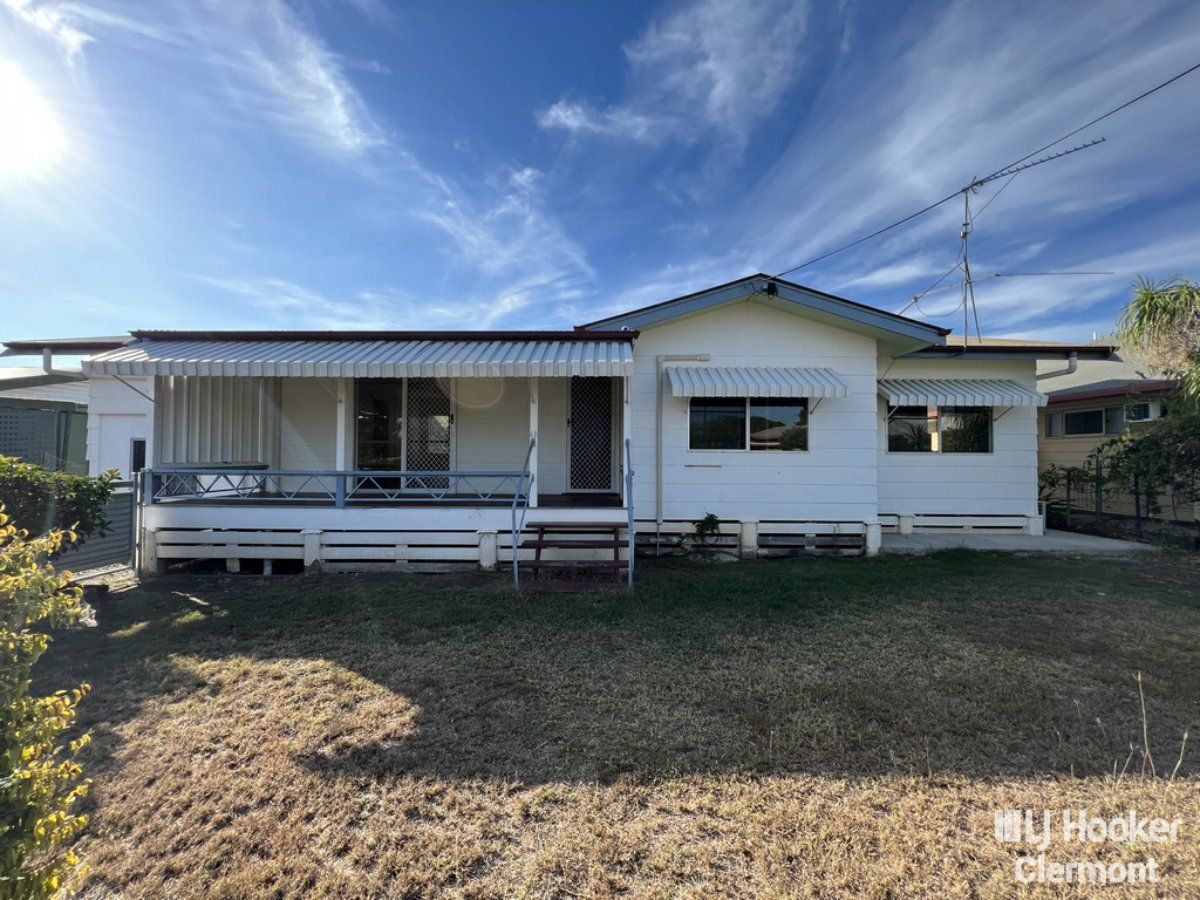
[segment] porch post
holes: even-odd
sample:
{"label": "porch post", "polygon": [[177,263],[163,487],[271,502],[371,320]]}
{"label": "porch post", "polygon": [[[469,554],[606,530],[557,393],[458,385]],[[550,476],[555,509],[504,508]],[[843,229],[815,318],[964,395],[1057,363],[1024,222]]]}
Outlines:
{"label": "porch post", "polygon": [[626,496],[627,491],[627,467],[631,465],[631,460],[627,454],[626,446],[630,446],[629,454],[631,455],[632,421],[632,395],[630,378],[627,374],[622,380],[622,434],[620,446],[618,452],[621,463],[618,468],[622,475],[620,479],[620,490],[622,499],[626,506],[632,506],[632,499]]}
{"label": "porch post", "polygon": [[349,379],[339,378],[336,385],[336,416],[335,457],[335,469],[341,472],[347,470],[347,436],[349,417],[348,403],[349,399]]}
{"label": "porch post", "polygon": [[530,410],[529,415],[529,424],[530,438],[533,443],[532,449],[529,455],[529,469],[531,477],[529,491],[528,506],[535,509],[538,505],[538,472],[539,442],[538,434],[539,430],[539,412],[538,408],[539,388],[540,383],[538,377],[530,377],[529,382]]}

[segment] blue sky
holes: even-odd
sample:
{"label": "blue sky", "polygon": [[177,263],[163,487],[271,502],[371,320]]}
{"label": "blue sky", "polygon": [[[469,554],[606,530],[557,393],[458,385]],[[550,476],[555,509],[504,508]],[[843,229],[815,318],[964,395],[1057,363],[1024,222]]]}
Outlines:
{"label": "blue sky", "polygon": [[[7,338],[119,333],[132,328],[560,328],[760,271],[777,272],[906,214],[1052,139],[1200,59],[1200,3],[892,3],[700,0],[672,3],[388,3],[383,0],[154,0],[0,0],[0,286]],[[1087,132],[1107,143],[1018,176],[976,221],[971,258],[975,273],[1104,269],[1103,277],[991,279],[976,288],[984,334],[1080,340],[1108,330],[1136,275],[1200,274],[1200,78],[1199,72]],[[957,261],[960,208],[952,203],[899,230],[790,276],[802,283],[895,311]],[[921,302],[931,321],[959,325],[953,290]]]}

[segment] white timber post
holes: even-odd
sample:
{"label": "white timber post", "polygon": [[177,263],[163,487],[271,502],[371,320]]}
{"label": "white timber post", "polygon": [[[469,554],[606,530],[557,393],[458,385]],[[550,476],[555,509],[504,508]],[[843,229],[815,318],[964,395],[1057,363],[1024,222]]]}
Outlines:
{"label": "white timber post", "polygon": [[1040,536],[1044,534],[1044,517],[1040,515],[1034,516],[1026,517],[1024,529],[1025,533],[1036,536]]}
{"label": "white timber post", "polygon": [[[630,378],[627,374],[622,380],[623,397],[622,410],[622,438],[619,450],[619,457],[622,461],[620,471],[627,476],[626,467],[631,466],[632,410],[632,396]],[[622,477],[621,482],[621,494],[626,507],[632,506],[632,498],[625,496],[627,477]],[[628,454],[626,450],[627,446],[631,447]]]}
{"label": "white timber post", "polygon": [[915,517],[912,515],[899,515],[897,518],[897,531],[901,534],[912,534],[913,532]]}
{"label": "white timber post", "polygon": [[742,521],[740,525],[739,538],[739,556],[744,559],[753,559],[758,557],[758,521]]}
{"label": "white timber post", "polygon": [[347,470],[349,407],[349,379],[339,378],[336,385],[336,404],[335,469],[341,472]]}
{"label": "white timber post", "polygon": [[303,539],[303,555],[304,575],[317,574],[320,570],[321,540],[322,530],[305,530],[301,532]]}
{"label": "white timber post", "polygon": [[880,552],[882,539],[882,531],[880,523],[865,523],[864,539],[865,537],[865,556],[876,556]]}
{"label": "white timber post", "polygon": [[497,533],[493,531],[479,531],[478,536],[479,557],[480,567],[485,570],[492,571],[496,569],[498,561],[497,538]]}
{"label": "white timber post", "polygon": [[231,574],[236,574],[241,572],[241,561],[238,555],[238,544],[225,544],[226,560],[226,571]]}
{"label": "white timber post", "polygon": [[534,377],[529,379],[530,402],[529,423],[530,439],[533,443],[532,449],[529,456],[529,465],[530,477],[528,506],[535,509],[538,505],[538,489],[539,425],[539,410],[538,406],[539,394],[539,379]]}

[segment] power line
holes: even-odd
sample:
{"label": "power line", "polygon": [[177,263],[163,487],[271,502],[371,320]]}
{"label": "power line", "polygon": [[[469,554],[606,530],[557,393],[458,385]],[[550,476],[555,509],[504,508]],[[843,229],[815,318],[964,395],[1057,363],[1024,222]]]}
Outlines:
{"label": "power line", "polygon": [[[1200,62],[1099,116],[1030,153],[996,170],[989,175],[971,182],[974,186],[1004,175],[1028,160],[1121,111],[1200,69]],[[775,277],[781,277],[814,264],[877,237],[914,219],[956,198],[964,189],[960,189],[921,209],[871,233],[825,253],[779,272]]]}

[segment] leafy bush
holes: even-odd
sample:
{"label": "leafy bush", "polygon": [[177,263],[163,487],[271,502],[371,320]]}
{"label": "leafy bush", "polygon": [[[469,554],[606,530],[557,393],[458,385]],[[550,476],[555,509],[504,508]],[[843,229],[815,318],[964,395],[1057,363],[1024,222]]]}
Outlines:
{"label": "leafy bush", "polygon": [[94,478],[54,471],[10,457],[0,456],[0,506],[4,507],[9,517],[23,529],[35,535],[58,529],[71,531],[81,539],[91,535],[103,536],[109,523],[105,511],[113,490],[116,471]]}
{"label": "leafy bush", "polygon": [[71,846],[86,823],[86,817],[72,812],[72,806],[89,789],[74,755],[89,741],[87,735],[59,744],[60,735],[73,725],[77,704],[90,688],[86,684],[45,697],[29,697],[30,673],[51,640],[47,634],[30,629],[33,625],[60,626],[80,620],[86,613],[79,588],[70,586],[70,573],[60,573],[44,561],[75,535],[57,530],[33,540],[15,528],[0,508],[0,730],[0,897],[45,898],[71,888],[83,875],[84,865]]}

